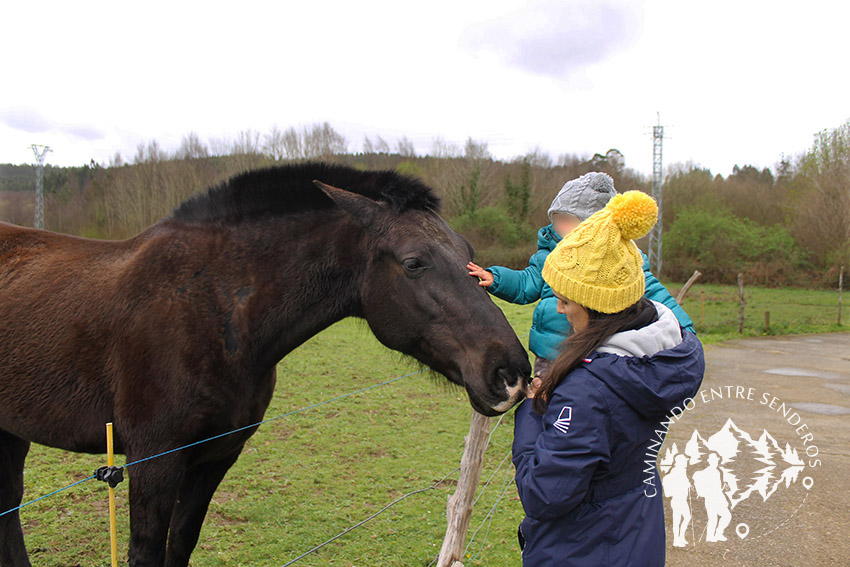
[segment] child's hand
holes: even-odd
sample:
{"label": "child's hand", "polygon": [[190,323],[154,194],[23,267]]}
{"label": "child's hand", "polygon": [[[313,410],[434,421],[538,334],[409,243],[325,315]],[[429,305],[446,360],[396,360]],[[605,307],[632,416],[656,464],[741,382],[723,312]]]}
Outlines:
{"label": "child's hand", "polygon": [[492,273],[472,262],[469,262],[466,267],[469,271],[469,276],[474,276],[479,278],[479,285],[483,287],[488,287],[492,285],[494,281],[494,277]]}

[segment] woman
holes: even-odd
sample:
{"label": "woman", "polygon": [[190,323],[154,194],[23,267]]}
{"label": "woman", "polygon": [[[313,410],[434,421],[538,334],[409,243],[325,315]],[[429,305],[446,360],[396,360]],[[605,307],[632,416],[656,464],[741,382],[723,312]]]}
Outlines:
{"label": "woman", "polygon": [[633,240],[646,234],[657,220],[657,204],[648,196],[634,190],[611,198],[607,206],[584,221],[564,239],[546,259],[542,274],[558,299],[558,310],[567,317],[574,330],[547,373],[533,381],[528,398],[516,410],[513,452],[518,490],[526,514],[519,531],[525,566],[664,566],[665,534],[660,481],[655,468],[659,437],[668,413],[697,392],[705,369],[702,348],[694,333],[683,332],[674,314],[663,304],[644,298],[643,258]]}

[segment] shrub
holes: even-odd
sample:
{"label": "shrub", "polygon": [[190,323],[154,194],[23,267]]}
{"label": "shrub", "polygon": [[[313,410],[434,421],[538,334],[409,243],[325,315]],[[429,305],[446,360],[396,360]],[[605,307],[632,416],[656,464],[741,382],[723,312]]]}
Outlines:
{"label": "shrub", "polygon": [[488,244],[499,244],[508,248],[524,242],[530,242],[535,238],[531,227],[514,219],[502,207],[494,207],[481,208],[458,216],[451,220],[450,224],[454,229],[463,234],[473,243]]}
{"label": "shrub", "polygon": [[512,217],[502,207],[485,207],[450,219],[449,224],[457,231],[465,236],[476,250],[476,262],[485,266],[497,264],[515,268],[522,268],[536,248],[536,232],[533,227]]}
{"label": "shrub", "polygon": [[794,274],[804,268],[803,256],[788,229],[781,225],[765,226],[734,215],[726,209],[710,210],[688,207],[681,211],[664,237],[665,274],[675,279],[685,279],[695,268],[703,273],[705,281],[733,283],[738,272],[743,272],[755,281],[765,285],[775,285],[780,280],[794,279]]}

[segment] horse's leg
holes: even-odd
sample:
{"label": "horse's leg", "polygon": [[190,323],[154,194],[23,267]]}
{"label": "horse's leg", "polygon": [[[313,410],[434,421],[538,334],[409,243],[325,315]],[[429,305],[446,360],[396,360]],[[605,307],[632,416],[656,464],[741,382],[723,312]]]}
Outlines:
{"label": "horse's leg", "polygon": [[[0,513],[7,511],[20,505],[23,495],[23,472],[25,459],[31,443],[0,429]],[[26,567],[30,566],[24,542],[19,513],[17,511],[0,516],[0,567]]]}
{"label": "horse's leg", "polygon": [[[176,453],[136,464],[128,470],[129,481],[130,521],[131,534],[128,554],[130,567],[163,567],[165,560],[169,522],[186,469],[185,457],[179,453]],[[135,457],[128,452],[128,461],[132,461]]]}
{"label": "horse's leg", "polygon": [[166,567],[184,567],[188,565],[191,554],[196,545],[212,497],[224,476],[237,459],[242,449],[242,445],[233,454],[220,461],[202,464],[188,470],[181,486],[171,520],[166,560]]}

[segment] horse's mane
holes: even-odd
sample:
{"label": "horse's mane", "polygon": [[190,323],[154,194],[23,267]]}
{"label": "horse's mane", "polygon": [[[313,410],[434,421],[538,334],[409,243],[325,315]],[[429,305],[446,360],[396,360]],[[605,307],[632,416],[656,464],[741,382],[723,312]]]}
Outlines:
{"label": "horse's mane", "polygon": [[386,203],[397,213],[409,210],[439,210],[439,199],[430,187],[416,179],[390,171],[360,171],[349,167],[319,163],[306,163],[260,169],[239,174],[222,183],[190,198],[177,207],[172,215],[173,219],[189,222],[218,221],[239,221],[268,216],[277,216],[307,211],[332,208],[333,204],[330,198],[313,184],[314,180]]}

